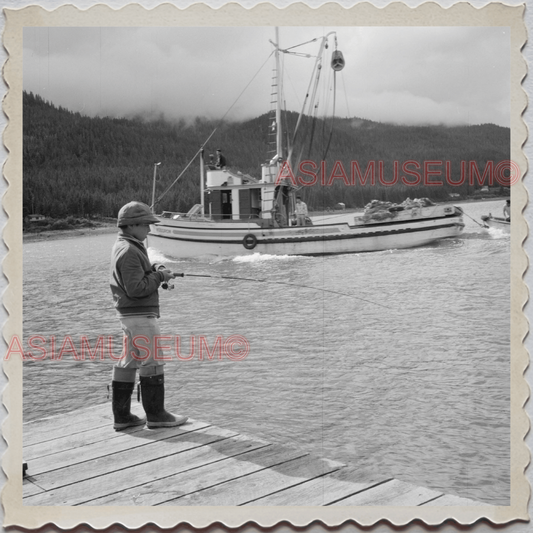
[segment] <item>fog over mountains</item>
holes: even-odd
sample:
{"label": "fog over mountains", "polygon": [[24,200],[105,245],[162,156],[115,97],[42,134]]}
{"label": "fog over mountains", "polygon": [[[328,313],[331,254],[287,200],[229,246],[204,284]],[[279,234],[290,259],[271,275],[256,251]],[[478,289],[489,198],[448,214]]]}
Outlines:
{"label": "fog over mountains", "polygon": [[[162,162],[158,168],[157,197],[161,194],[185,168],[209,136],[216,130],[205,148],[205,157],[222,147],[231,169],[261,179],[261,165],[273,156],[272,148],[268,143],[270,122],[268,114],[240,122],[226,122],[204,119],[166,121],[162,118],[149,120],[140,116],[128,119],[90,117],[58,107],[31,93],[23,93],[23,116],[24,214],[39,213],[48,216],[116,216],[120,206],[133,199],[151,203],[153,169],[155,163]],[[407,198],[428,197],[436,201],[447,201],[450,193],[465,197],[488,183],[489,171],[481,184],[483,171],[510,159],[510,129],[492,124],[448,127],[441,125],[414,126],[385,124],[358,118],[315,120],[306,117],[303,126],[302,160],[309,162],[301,169],[292,169],[299,185],[306,183],[300,192],[311,209],[322,210],[342,201],[348,207],[362,207],[373,199],[401,202]],[[158,203],[157,210],[186,211],[199,200],[199,162],[197,158],[165,197]],[[290,138],[297,116],[288,112],[284,122],[285,139]],[[461,177],[472,166],[480,172],[471,184],[467,176]],[[310,185],[313,172],[317,183]]]}

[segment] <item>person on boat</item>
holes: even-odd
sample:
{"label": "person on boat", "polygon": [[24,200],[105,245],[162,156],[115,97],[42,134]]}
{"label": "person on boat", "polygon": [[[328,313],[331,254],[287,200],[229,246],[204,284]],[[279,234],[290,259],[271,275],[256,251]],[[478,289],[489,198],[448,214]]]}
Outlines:
{"label": "person on boat", "polygon": [[506,200],[506,203],[503,208],[503,214],[504,218],[508,221],[510,221],[510,199]]}
{"label": "person on boat", "polygon": [[215,170],[216,168],[214,159],[214,155],[213,154],[209,154],[209,161],[207,165],[209,170]]}
{"label": "person on boat", "polygon": [[217,169],[225,169],[226,165],[226,159],[224,155],[222,153],[221,149],[217,149],[216,151],[217,157],[216,165],[215,165]]}
{"label": "person on boat", "polygon": [[[119,234],[112,251],[110,285],[115,307],[124,335],[124,347],[121,360],[113,367],[112,380],[112,407],[115,431],[129,427],[142,425],[146,422],[148,428],[171,427],[183,424],[188,418],[167,412],[164,407],[164,365],[162,355],[156,352],[156,339],[162,335],[158,324],[159,312],[159,286],[177,276],[163,265],[150,262],[144,242],[150,230],[150,224],[159,222],[145,203],[133,201],[123,206],[118,215]],[[147,418],[140,418],[131,413],[131,397],[134,387],[137,369],[139,369],[142,402]]]}
{"label": "person on boat", "polygon": [[307,206],[302,200],[300,196],[297,196],[296,201],[295,212],[297,220],[297,226],[306,226],[306,219],[308,212]]}

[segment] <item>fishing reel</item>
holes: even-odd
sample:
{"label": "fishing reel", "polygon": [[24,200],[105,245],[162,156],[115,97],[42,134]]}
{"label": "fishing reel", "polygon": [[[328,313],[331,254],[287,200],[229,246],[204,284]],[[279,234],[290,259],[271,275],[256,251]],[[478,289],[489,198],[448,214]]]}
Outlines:
{"label": "fishing reel", "polygon": [[[176,287],[175,286],[167,281],[166,281],[161,284],[161,288],[165,290],[172,290]],[[173,278],[180,277],[184,277],[184,273],[172,273]]]}

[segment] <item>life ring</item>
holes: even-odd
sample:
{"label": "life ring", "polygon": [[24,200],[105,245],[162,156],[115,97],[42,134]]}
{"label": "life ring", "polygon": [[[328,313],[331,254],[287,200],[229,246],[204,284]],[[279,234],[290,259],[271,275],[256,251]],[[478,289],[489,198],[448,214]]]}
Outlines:
{"label": "life ring", "polygon": [[244,247],[249,250],[254,249],[257,244],[257,239],[255,235],[253,234],[249,234],[245,235],[242,242]]}

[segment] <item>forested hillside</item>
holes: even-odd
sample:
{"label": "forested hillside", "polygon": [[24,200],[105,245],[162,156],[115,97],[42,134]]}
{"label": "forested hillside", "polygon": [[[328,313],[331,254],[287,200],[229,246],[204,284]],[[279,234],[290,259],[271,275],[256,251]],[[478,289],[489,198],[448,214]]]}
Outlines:
{"label": "forested hillside", "polygon": [[[268,152],[269,117],[265,115],[243,123],[219,123],[198,118],[194,123],[155,121],[136,119],[92,118],[57,107],[30,93],[23,93],[23,162],[24,214],[37,213],[52,217],[77,216],[116,216],[120,206],[134,198],[151,204],[153,164],[162,162],[158,169],[157,196],[163,192],[182,171],[216,127],[206,149],[206,156],[221,146],[231,168],[261,178],[261,165],[273,155]],[[329,152],[324,159],[324,152],[329,140],[331,123],[306,119],[303,130],[308,134],[301,158],[313,161],[318,170],[323,159],[327,182],[335,166],[344,169],[348,180],[355,160],[363,175],[369,165],[382,170],[383,181],[394,182],[394,162],[401,166],[406,161],[417,161],[422,169],[425,161],[440,161],[444,180],[445,161],[449,161],[452,181],[460,182],[461,162],[475,161],[482,174],[488,161],[497,162],[510,160],[510,129],[491,125],[454,127],[434,126],[397,126],[356,119],[334,119]],[[322,209],[343,201],[348,207],[361,207],[374,198],[400,202],[407,197],[429,197],[435,200],[448,199],[450,191],[465,196],[475,191],[467,182],[458,187],[446,183],[441,186],[396,184],[388,187],[379,180],[374,183],[346,185],[340,176],[323,186],[319,176],[317,184],[302,188],[302,194],[311,209]],[[178,182],[160,202],[157,209],[185,211],[199,200],[199,162],[197,158]],[[287,116],[285,129],[291,132],[297,117],[292,113]]]}

